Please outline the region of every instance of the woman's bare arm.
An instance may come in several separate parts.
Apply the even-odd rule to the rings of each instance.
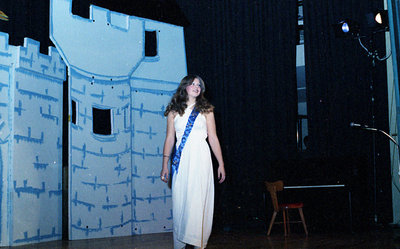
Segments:
[[[176,114],[172,112],[170,112],[167,117],[167,129],[166,136],[164,144],[163,153],[163,157],[162,168],[160,176],[161,176],[161,180],[165,182],[168,182],[169,172],[168,166],[169,158],[173,148],[175,141],[175,136],[174,119]]]
[[[216,131],[216,126],[215,122],[214,113],[212,112],[208,112],[210,113],[205,114],[207,126],[208,140],[208,141],[213,152],[217,160],[219,165],[218,168],[218,175],[219,183],[222,183],[225,179],[226,175],[225,171],[224,164],[221,147],[219,141]]]

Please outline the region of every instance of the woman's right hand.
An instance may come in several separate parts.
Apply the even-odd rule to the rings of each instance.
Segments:
[[[160,175],[161,180],[167,183],[168,181],[169,171],[168,169],[163,167],[163,168]]]

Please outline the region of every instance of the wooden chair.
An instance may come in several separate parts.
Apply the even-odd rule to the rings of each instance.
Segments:
[[[274,182],[265,182],[265,186],[270,194],[274,210],[269,226],[267,234],[269,237],[273,224],[279,223],[284,225],[284,233],[286,237],[290,232],[290,223],[302,223],[307,237],[308,233],[302,208],[303,208],[303,203],[279,203],[278,201],[277,192],[282,191],[284,186],[283,181],[279,180]],[[289,218],[289,209],[298,209],[301,220],[297,220],[291,221]],[[275,222],[275,219],[279,211],[282,211],[283,217],[283,222]]]

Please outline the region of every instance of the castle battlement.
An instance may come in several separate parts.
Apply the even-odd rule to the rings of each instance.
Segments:
[[[16,51],[15,53],[16,49],[14,46],[10,46],[9,43],[9,35],[6,33],[0,32],[0,65],[5,66],[11,66],[13,62],[14,63],[15,63]]]
[[[49,47],[48,55],[42,54],[40,52],[40,42],[29,38],[24,38],[24,43],[23,47],[19,46],[19,58],[20,58],[18,66],[20,68],[25,69],[41,74],[63,80],[65,79],[66,71],[66,66],[58,52],[55,47]]]
[[[144,54],[135,51],[142,51],[144,44],[144,21],[143,19],[118,13],[102,8],[95,6],[91,6],[90,11],[90,15],[91,19],[86,19],[72,14],[71,10],[72,0],[51,0],[50,38],[59,50],[63,58],[68,66],[73,65],[78,71],[83,70],[88,74],[106,75],[109,76],[130,76],[135,67],[143,60]],[[116,64],[113,59],[117,57],[120,63]],[[75,31],[80,29],[80,33]]]
[[[125,30],[129,30],[129,26],[134,26],[133,20],[130,19],[129,16],[121,13],[111,11],[107,9],[103,8],[94,5],[90,5],[90,20],[94,21],[97,25],[111,25],[112,28],[122,29]]]
[[[0,32],[0,52],[3,53],[8,51],[9,47],[8,43],[9,41],[9,37],[8,33],[6,33]]]

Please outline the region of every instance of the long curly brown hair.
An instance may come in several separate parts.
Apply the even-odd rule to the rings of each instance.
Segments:
[[[200,77],[196,75],[188,75],[183,78],[180,83],[175,93],[172,97],[164,113],[165,117],[172,111],[178,113],[182,116],[187,106],[188,95],[186,89],[187,86],[191,85],[196,78],[199,80],[200,84],[201,91],[199,95],[196,100],[195,108],[201,113],[208,113],[213,111],[214,106],[210,104],[206,98],[204,97],[205,87],[204,81]]]

